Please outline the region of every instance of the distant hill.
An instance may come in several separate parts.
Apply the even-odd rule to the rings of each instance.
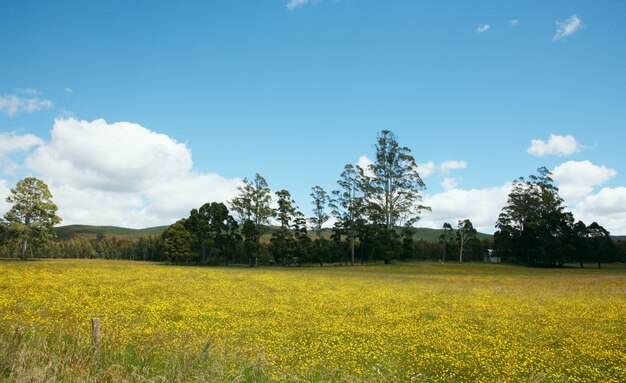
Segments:
[[[618,236],[611,236],[612,239],[616,241],[626,241],[626,235],[622,235]]]
[[[414,234],[413,239],[417,241],[422,240],[428,242],[438,242],[440,236],[444,231],[440,229],[420,228],[413,228]],[[278,227],[267,226],[263,228],[262,232],[264,235],[268,235],[274,232]],[[478,233],[476,237],[480,240],[487,239],[493,239],[492,235],[482,233]],[[329,239],[332,233],[332,229],[324,228],[322,232],[323,237]],[[313,233],[310,231],[311,235]]]
[[[100,226],[78,225],[68,225],[54,228],[59,239],[66,239],[84,235],[95,236],[100,235],[125,237],[134,238],[150,236],[159,236],[168,226],[161,226],[142,229],[133,229],[111,226]]]
[[[134,229],[112,226],[69,225],[54,228],[59,239],[67,239],[79,236],[95,236],[99,235],[135,238],[150,236],[159,236],[169,226],[160,226],[142,229]],[[419,228],[414,228],[414,240],[423,240],[429,242],[439,242],[439,237],[444,232],[440,229]],[[262,231],[263,236],[268,241],[271,234],[276,231],[278,227],[274,226],[263,226]],[[492,235],[482,233],[478,233],[477,237],[481,240],[486,238],[493,239]],[[324,238],[330,238],[332,230],[327,228],[322,231]],[[616,239],[626,240],[626,237],[613,237]]]

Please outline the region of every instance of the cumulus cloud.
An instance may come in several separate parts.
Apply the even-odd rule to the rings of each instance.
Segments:
[[[464,190],[455,188],[439,193],[424,196],[423,200],[423,204],[432,208],[432,212],[425,212],[422,219],[419,223],[419,226],[440,229],[445,221],[454,225],[460,220],[468,219],[472,222],[475,228],[481,232],[490,233],[494,232],[497,219],[502,209],[506,204],[508,196],[511,190],[511,184],[508,183],[502,186],[490,188]]]
[[[441,182],[441,186],[445,192],[446,191],[447,191],[455,189],[458,185],[458,179],[457,179],[453,177],[447,177]]]
[[[43,140],[36,136],[31,134],[19,135],[15,133],[0,133],[0,169],[5,174],[13,174],[20,166],[9,157],[14,153],[27,151],[36,146],[44,144]]]
[[[582,220],[588,225],[595,221],[604,227],[610,232],[615,235],[626,235],[626,187],[618,187],[616,188],[604,188],[597,193],[588,196],[574,207],[573,212],[576,218]]]
[[[567,202],[574,203],[592,193],[595,187],[603,184],[617,175],[617,170],[596,165],[589,161],[568,161],[554,168],[552,172],[552,176],[558,183],[560,194]]]
[[[6,197],[10,196],[10,189],[7,185],[7,184],[6,180],[2,179],[0,179],[0,216],[2,216],[11,208],[10,204],[6,202]]]
[[[527,150],[528,153],[534,156],[543,157],[548,155],[563,156],[567,156],[581,151],[582,147],[572,135],[563,136],[559,135],[551,134],[547,142],[540,139],[535,139],[531,141],[531,145]]]
[[[441,163],[439,166],[440,171],[442,175],[446,175],[452,170],[456,170],[463,169],[467,168],[467,164],[468,165],[466,161],[449,160]]]
[[[433,175],[434,173],[437,169],[438,168],[436,164],[432,161],[428,161],[428,162],[420,164],[418,164],[418,173],[419,171],[421,177],[423,178],[427,178]]]
[[[491,28],[489,24],[479,24],[477,28],[476,27],[476,32],[479,34],[481,34],[488,31]]]
[[[565,20],[557,20],[556,23],[557,26],[555,34],[553,37],[554,42],[562,40],[567,38],[580,29],[583,25],[582,20],[576,15],[574,14]]]
[[[25,89],[17,89],[15,94],[0,95],[0,112],[8,115],[9,116],[14,116],[23,113],[30,113],[51,108],[54,104],[49,100],[41,98],[39,92],[31,88]]]
[[[187,215],[190,209],[211,201],[224,202],[233,197],[241,180],[225,178],[216,174],[194,172],[191,151],[185,144],[179,143],[166,135],[153,132],[137,124],[127,122],[109,123],[103,120],[87,121],[69,118],[55,120],[50,141],[40,146],[26,158],[26,165],[48,182],[65,223],[101,224],[140,227],[168,224]]]
[[[450,160],[446,160],[437,165],[434,161],[429,161],[425,163],[418,164],[418,170],[422,178],[427,178],[433,175],[437,170],[441,176],[446,176],[453,170],[458,170],[467,168],[468,164],[466,161]]]

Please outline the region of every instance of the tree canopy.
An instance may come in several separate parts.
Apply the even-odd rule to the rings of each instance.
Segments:
[[[11,189],[11,193],[6,199],[7,202],[13,204],[11,208],[4,216],[9,234],[17,239],[21,248],[21,258],[26,260],[28,247],[28,243],[37,244],[45,243],[48,240],[56,236],[52,228],[63,220],[57,215],[58,207],[53,203],[51,194],[46,183],[39,179],[32,177],[27,177],[16,184],[15,188]]]

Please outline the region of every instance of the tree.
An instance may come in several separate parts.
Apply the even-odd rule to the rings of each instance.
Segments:
[[[565,207],[556,187],[547,168],[543,167],[538,169],[538,175],[531,175],[528,180],[521,178],[515,181],[511,192],[508,197],[508,202],[500,214],[496,226],[498,230],[494,235],[494,247],[515,262],[526,263],[539,266],[561,266],[564,260],[565,244],[571,237],[573,225],[573,217],[571,213],[565,211]]]
[[[230,202],[231,209],[235,212],[243,226],[242,234],[245,236],[244,249],[248,257],[250,266],[254,266],[258,264],[258,258],[260,254],[261,246],[260,242],[261,234],[261,225],[269,223],[269,219],[273,216],[274,212],[270,205],[272,201],[270,189],[265,179],[260,174],[256,173],[254,180],[244,179],[243,185],[238,187],[239,195]],[[252,239],[256,240],[256,244],[252,245]],[[254,225],[251,228],[250,224]],[[253,250],[253,253],[248,252]]]
[[[301,215],[294,206],[295,202],[291,197],[289,191],[283,189],[276,192],[277,200],[276,218],[280,223],[280,228],[273,233],[270,242],[270,247],[275,258],[277,258],[284,265],[288,264],[293,256],[295,243],[290,229],[291,223],[297,216]]]
[[[192,241],[192,235],[188,230],[186,226],[186,219],[181,219],[164,230],[162,237],[164,244],[164,252],[167,259],[171,262],[179,264],[188,263],[194,255],[191,245]]]
[[[266,181],[258,172],[252,182],[244,178],[243,185],[238,187],[239,195],[230,202],[231,207],[236,213],[242,223],[248,220],[254,222],[257,230],[260,230],[261,225],[269,223],[269,218],[273,216],[273,211],[270,206],[271,202],[271,191]]]
[[[313,199],[312,203],[314,207],[313,210],[313,216],[310,221],[317,235],[318,239],[321,238],[321,232],[323,224],[329,220],[330,216],[326,212],[326,208],[330,202],[330,198],[324,189],[319,186],[314,186],[310,195]]]
[[[457,239],[459,246],[459,262],[462,263],[464,258],[463,259],[463,254],[466,247],[476,240],[477,231],[474,229],[473,225],[469,219],[467,219],[458,221]]]
[[[333,198],[330,204],[333,214],[337,220],[335,227],[345,233],[348,238],[352,265],[354,265],[355,259],[355,240],[358,230],[358,226],[363,220],[364,205],[363,192],[363,171],[359,166],[355,166],[351,164],[346,164],[340,178],[337,182],[342,189],[332,191]]]
[[[445,264],[446,258],[446,253],[451,241],[453,240],[453,236],[454,230],[449,222],[445,222],[442,227],[442,232],[439,237],[439,242],[442,243],[443,251],[442,258],[442,262],[444,262]]]
[[[609,232],[603,227],[596,222],[592,222],[587,228],[587,234],[589,241],[588,249],[591,249],[591,257],[597,264],[599,270],[601,267],[601,263],[611,258],[615,249]]]
[[[589,231],[585,223],[579,220],[573,227],[573,237],[574,257],[577,262],[579,262],[580,268],[584,268],[584,262],[589,258],[589,254],[588,241]]]
[[[27,247],[29,242],[37,244],[44,243],[55,236],[53,229],[55,225],[61,223],[62,219],[56,214],[58,208],[52,201],[52,195],[47,186],[43,181],[33,177],[27,177],[17,183],[15,188],[11,189],[11,193],[6,199],[7,202],[13,204],[12,208],[4,215],[7,225],[7,230],[17,239],[21,249],[20,257],[24,260],[27,256]]]
[[[424,189],[425,185],[418,172],[418,167],[409,148],[400,146],[395,135],[391,131],[383,130],[378,134],[376,146],[376,158],[373,164],[368,165],[372,175],[367,177],[367,199],[373,221],[384,225],[388,231],[392,231],[400,221],[404,221],[405,225],[410,226],[420,219],[421,211],[429,208],[418,204],[421,200],[420,191]]]

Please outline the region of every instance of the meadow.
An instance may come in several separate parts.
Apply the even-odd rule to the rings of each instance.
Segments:
[[[351,382],[626,382],[626,269],[534,269],[497,264],[409,263],[347,267],[259,268],[233,267],[197,268],[128,261],[81,260],[21,261],[0,261],[0,382],[88,381],[172,382],[177,381],[238,382],[296,382],[324,381]],[[97,348],[91,343],[91,317],[101,317],[102,341]]]

